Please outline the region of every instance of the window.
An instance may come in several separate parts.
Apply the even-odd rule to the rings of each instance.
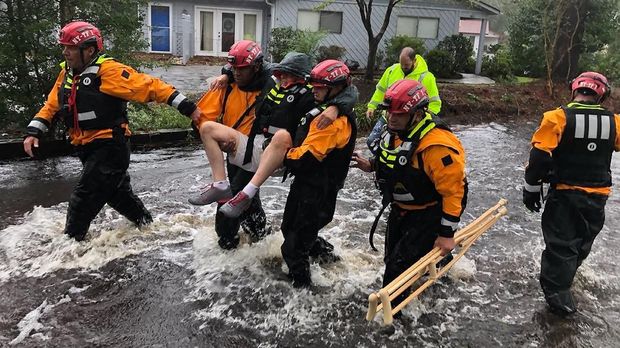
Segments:
[[[323,11],[298,10],[297,28],[300,30],[319,31],[319,30],[338,34],[342,33],[342,12]]]
[[[439,18],[423,18],[399,16],[397,19],[397,29],[396,31],[397,35],[403,35],[421,38],[424,39],[434,39],[438,37],[438,32]]]
[[[170,21],[171,17],[170,12],[172,7],[165,5],[156,5],[150,4],[150,27],[151,31],[150,35],[151,47],[151,51],[158,52],[170,52],[171,46],[171,25]]]

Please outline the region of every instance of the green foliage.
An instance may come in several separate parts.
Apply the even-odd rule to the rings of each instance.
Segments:
[[[583,55],[580,61],[580,71],[596,71],[601,73],[607,77],[610,82],[615,82],[616,86],[620,81],[620,35],[615,37],[609,45],[596,52]]]
[[[269,47],[269,52],[271,55],[274,62],[280,62],[288,52],[295,51],[307,54],[316,59],[317,55],[317,47],[319,42],[328,34],[322,31],[316,32],[294,29],[290,27],[284,27],[282,28],[273,28],[271,31],[271,39]]]
[[[65,1],[45,0],[26,0],[22,1],[3,1],[0,5],[0,37],[2,41],[0,48],[0,128],[12,125],[23,128],[40,108],[52,87],[60,68],[57,66],[62,60],[61,48],[57,43],[57,34],[62,24],[75,19],[90,21],[101,29],[107,51],[111,55],[124,62],[132,64],[129,54],[147,47],[142,35],[143,16],[138,12],[138,6],[147,4],[145,0],[121,0],[110,2],[96,2],[85,0],[69,0]]]
[[[515,79],[512,70],[513,63],[508,49],[503,46],[498,44],[491,47],[490,51],[495,53],[492,55],[484,56],[482,64],[482,75],[487,76],[493,79],[503,81],[514,81]]]
[[[447,51],[453,56],[454,62],[452,69],[453,72],[463,72],[472,73],[474,69],[471,68],[475,66],[475,62],[473,58],[474,51],[472,42],[466,37],[461,34],[449,36],[438,43],[436,49]]]
[[[151,131],[161,129],[171,129],[176,128],[187,129],[191,127],[191,119],[179,113],[176,109],[164,104],[152,104],[146,105],[130,103],[128,106],[128,115],[130,127],[133,131]]]
[[[426,52],[426,48],[424,44],[424,41],[418,38],[402,35],[395,35],[385,43],[386,64],[390,65],[398,62],[401,50],[405,47],[412,47],[416,54],[422,55]]]
[[[510,53],[514,65],[513,70],[515,74],[527,76],[538,77],[544,76],[545,72],[545,64],[544,53],[545,51],[542,26],[545,7],[541,0],[526,0],[521,2],[520,6],[514,12],[509,14],[508,29],[510,38],[509,45]]]
[[[318,49],[317,61],[320,62],[327,59],[332,59],[341,60],[342,56],[346,53],[346,49],[343,47],[335,45],[331,45],[329,46],[320,46]]]
[[[377,111],[375,112],[375,116],[370,120],[366,115],[367,105],[364,103],[356,103],[354,110],[356,114],[357,127],[359,131],[363,132],[370,131],[374,126],[378,117],[377,115],[380,115],[381,112]]]
[[[544,36],[546,31],[552,38],[556,31],[557,19],[564,16],[556,10],[562,1],[555,2],[547,0],[522,0],[506,14],[508,18],[509,46],[510,53],[513,63],[513,72],[518,75],[522,75],[534,77],[545,77],[546,70]],[[575,43],[584,57],[600,51],[608,44],[620,35],[620,25],[618,19],[620,13],[618,0],[589,0],[586,5],[586,18],[583,18],[584,32],[582,41]]]
[[[455,72],[453,68],[454,64],[454,56],[450,52],[436,48],[428,52],[426,56],[426,61],[429,69],[436,77],[445,78],[458,78],[461,76]]]

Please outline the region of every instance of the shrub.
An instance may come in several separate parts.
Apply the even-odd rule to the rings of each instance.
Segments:
[[[490,52],[496,52],[492,55],[484,56],[482,64],[482,75],[487,76],[493,79],[504,81],[510,81],[514,80],[514,76],[512,72],[513,63],[510,55],[507,49],[503,46],[498,44],[490,47]]]
[[[403,35],[398,35],[393,37],[387,41],[385,47],[386,61],[386,65],[390,65],[398,62],[401,50],[405,47],[412,47],[416,54],[423,55],[426,51],[424,43],[421,39]]]
[[[37,113],[51,89],[59,70],[58,64],[62,61],[61,48],[56,42],[60,23],[74,18],[89,21],[99,27],[105,40],[106,52],[120,61],[138,68],[140,64],[131,60],[131,52],[142,50],[148,46],[141,29],[144,24],[144,12],[138,11],[139,6],[144,6],[148,3],[143,0],[106,1],[98,2],[82,0],[64,1],[38,0],[0,2],[0,38],[3,42],[0,46],[0,125],[10,127],[25,128],[32,117]]]
[[[318,49],[317,61],[319,62],[328,59],[332,59],[341,60],[342,56],[346,53],[346,49],[343,47],[335,45],[331,45],[329,46],[320,46]]]
[[[461,76],[455,72],[452,67],[454,66],[454,57],[450,52],[436,48],[428,52],[426,59],[428,65],[428,69],[437,77],[446,78],[458,78]]]
[[[130,129],[137,131],[151,131],[161,129],[168,129],[177,128],[188,129],[191,125],[191,119],[179,113],[176,109],[164,104],[147,104],[149,105],[129,103],[128,106],[128,114]]]
[[[364,103],[356,103],[354,110],[356,115],[357,127],[359,131],[363,132],[367,132],[371,130],[374,126],[380,113],[379,111],[375,111],[375,115],[371,120],[366,115],[367,105]]]
[[[454,64],[451,68],[453,72],[473,72],[474,69],[469,70],[475,63],[473,57],[474,52],[473,45],[469,39],[461,34],[449,36],[438,43],[436,48],[450,53],[454,60]]]
[[[386,62],[386,58],[385,51],[381,49],[378,49],[376,54],[375,61],[375,69],[377,70],[381,70],[385,69],[387,64]]]
[[[271,55],[274,62],[280,62],[288,52],[292,51],[292,47],[295,45],[296,33],[297,30],[293,29],[290,27],[279,27],[277,28],[272,28],[271,33],[271,37],[269,45],[269,52]]]
[[[295,51],[307,54],[316,59],[317,57],[317,47],[319,42],[326,36],[326,32],[315,32],[304,30],[293,29],[290,27],[286,27],[282,28],[273,28],[271,32],[271,39],[269,47],[269,52],[271,55],[274,62],[280,62],[288,52]]]

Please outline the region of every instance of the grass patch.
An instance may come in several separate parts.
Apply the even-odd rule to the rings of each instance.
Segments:
[[[164,104],[146,104],[148,105],[128,103],[128,115],[130,128],[135,131],[152,131],[162,129],[169,129],[176,128],[187,129],[191,127],[191,119],[179,113],[176,109]]]
[[[522,84],[530,83],[535,81],[538,79],[529,77],[521,76],[516,76],[516,82]]]

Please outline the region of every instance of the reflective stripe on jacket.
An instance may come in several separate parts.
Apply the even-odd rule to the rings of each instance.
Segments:
[[[465,152],[458,138],[443,126],[437,126],[437,118],[428,113],[407,135],[404,140],[395,135],[390,135],[387,130],[383,132],[377,162],[377,174],[380,185],[390,185],[382,188],[384,192],[391,194],[390,200],[405,210],[418,210],[434,204],[441,204],[444,218],[452,224],[457,224],[466,205],[467,185],[465,173]]]
[[[172,86],[147,74],[140,73],[128,66],[111,59],[104,59],[100,64],[96,76],[100,81],[99,92],[106,95],[126,101],[132,101],[144,103],[152,101],[171,105],[179,109],[184,103],[188,103],[187,98],[180,93]],[[60,111],[62,106],[59,100],[59,92],[65,80],[65,75],[70,69],[63,68],[60,72],[52,89],[44,105],[27,128],[28,133],[35,132],[40,135],[46,131],[55,116]],[[86,144],[96,139],[112,138],[112,128],[83,130],[70,127],[69,132],[72,145],[81,145]],[[131,134],[128,127],[124,124],[126,137]],[[78,89],[76,100],[81,100],[80,93]]]
[[[611,155],[611,150],[620,151],[620,114],[613,115],[598,105],[571,102],[565,108],[574,109],[571,125],[567,128],[567,118],[564,109],[559,108],[544,113],[541,123],[532,137],[530,159],[525,171],[526,184],[530,190],[538,190],[543,181],[559,181],[554,184],[556,189],[580,190],[589,193],[609,195],[611,191],[611,182],[602,186],[602,181],[595,185],[586,178],[579,178],[573,175],[591,175],[594,168],[589,166],[587,155],[569,158],[561,153],[568,150],[569,138],[576,139],[586,147],[585,151],[594,152],[587,149],[589,143],[594,143],[597,150],[602,150],[607,152],[595,157],[599,167],[597,176],[602,177],[608,169],[603,169],[608,166],[602,162]],[[579,166],[581,173],[563,173],[550,179],[548,175],[554,170],[565,170],[571,165]],[[560,165],[565,169],[560,169],[555,163],[555,156],[563,157],[567,160],[580,162],[570,164],[565,162]],[[608,141],[607,149],[602,149],[600,144],[604,140]],[[568,130],[571,134],[565,138],[564,133]],[[584,181],[579,183],[575,179]],[[602,116],[607,116],[609,121]]]

